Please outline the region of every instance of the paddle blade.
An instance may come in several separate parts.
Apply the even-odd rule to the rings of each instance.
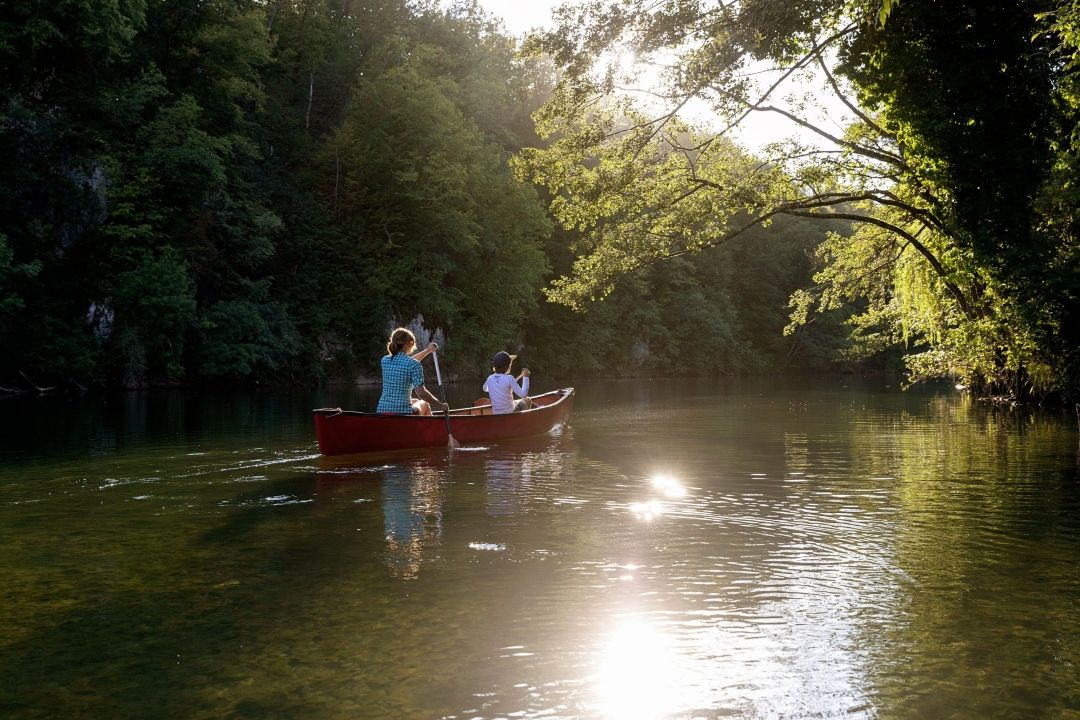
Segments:
[[[461,446],[452,435],[448,435],[448,448],[453,449],[459,448]]]

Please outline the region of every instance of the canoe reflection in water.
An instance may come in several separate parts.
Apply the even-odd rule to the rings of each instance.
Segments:
[[[489,516],[512,516],[522,512],[525,498],[522,492],[523,487],[528,484],[531,473],[531,463],[527,461],[506,459],[493,459],[485,461],[486,487],[487,485],[485,508]]]

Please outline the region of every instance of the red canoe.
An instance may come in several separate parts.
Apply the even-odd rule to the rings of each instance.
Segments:
[[[322,408],[313,411],[320,453],[327,456],[414,448],[446,446],[448,442],[446,419],[441,412],[427,417],[412,415],[383,415],[353,411],[344,411],[339,408]],[[565,388],[532,397],[532,409],[510,414],[492,415],[489,407],[480,405],[450,410],[450,431],[459,444],[480,444],[545,433],[568,423],[574,396],[574,388]]]

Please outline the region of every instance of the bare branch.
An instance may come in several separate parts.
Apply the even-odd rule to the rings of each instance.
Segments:
[[[848,100],[845,93],[841,91],[835,79],[820,54],[816,58],[820,67],[838,99],[859,118],[865,123],[883,136],[891,139],[895,141],[895,135],[886,131],[864,113],[856,106]]]
[[[873,202],[884,206],[893,207],[907,213],[923,224],[934,228],[946,235],[949,235],[938,218],[929,211],[912,205],[906,202],[887,190],[870,190],[862,192],[854,193],[849,192],[837,193],[819,193],[804,199],[785,204],[790,208],[807,208],[822,207],[864,201]]]
[[[55,386],[45,387],[41,387],[37,385],[22,371],[20,369],[19,375],[23,377],[38,393],[43,394],[50,392],[55,390]]]
[[[748,111],[775,112],[787,118],[796,124],[809,130],[829,140],[839,146],[846,147],[858,154],[896,166],[907,172],[911,171],[901,156],[869,148],[833,135],[786,110],[773,106],[764,106],[758,105],[753,107]]]
[[[744,120],[754,108],[758,106],[766,100],[776,88],[789,78],[793,73],[805,66],[821,53],[823,49],[837,40],[855,31],[858,26],[854,23],[847,26],[831,36],[820,42],[816,42],[810,52],[786,70],[779,79],[774,82],[757,101],[752,103],[741,98],[736,98],[741,102],[745,103],[749,108],[720,132],[721,135],[725,134]]]

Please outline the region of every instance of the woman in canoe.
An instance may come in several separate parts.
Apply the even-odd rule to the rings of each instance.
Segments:
[[[405,328],[397,328],[391,333],[387,346],[387,354],[381,360],[383,388],[376,412],[380,414],[408,414],[431,415],[431,405],[436,406],[445,410],[450,409],[424,387],[423,369],[419,361],[437,349],[436,343],[432,342],[423,350],[412,354],[416,347],[415,335]],[[413,390],[427,400],[413,398]]]

